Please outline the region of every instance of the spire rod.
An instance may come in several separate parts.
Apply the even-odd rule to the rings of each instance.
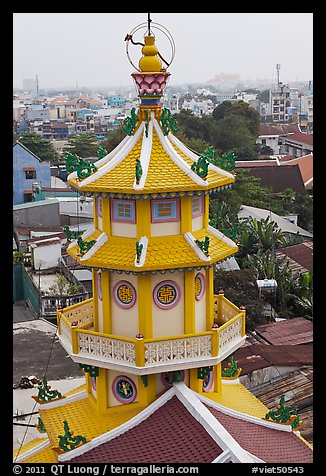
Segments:
[[[148,15],[148,21],[147,19],[148,23],[148,35],[151,35],[150,24],[152,21],[150,17],[150,13],[146,14]]]

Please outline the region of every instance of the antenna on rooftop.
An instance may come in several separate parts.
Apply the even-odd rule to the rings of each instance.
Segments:
[[[280,83],[279,79],[280,77],[280,69],[281,65],[278,63],[276,64],[277,78],[277,84],[279,87]]]
[[[39,87],[38,76],[36,73],[36,92],[38,98],[39,92]]]

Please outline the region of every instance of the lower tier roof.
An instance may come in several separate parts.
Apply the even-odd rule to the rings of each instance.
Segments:
[[[108,236],[100,230],[93,228],[82,235],[83,240],[88,242],[94,240],[94,244],[84,255],[80,254],[79,246],[75,240],[68,247],[67,251],[72,258],[85,267],[89,267],[137,273],[150,272],[208,267],[227,258],[237,252],[238,248],[234,242],[221,233],[209,226],[208,229],[202,229],[189,234],[151,237],[144,241],[146,248],[139,264],[135,263],[136,253],[136,238],[129,238],[114,236]],[[207,235],[210,240],[208,258],[193,241],[198,240],[203,241]]]

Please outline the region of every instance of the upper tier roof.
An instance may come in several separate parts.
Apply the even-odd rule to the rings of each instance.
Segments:
[[[165,136],[159,122],[152,111],[148,123],[144,121],[139,122],[133,135],[125,137],[118,146],[103,158],[94,163],[98,170],[86,178],[79,179],[76,172],[72,172],[68,177],[68,183],[77,190],[89,194],[103,194],[107,196],[125,198],[131,197],[140,198],[157,194],[164,196],[172,194],[180,195],[198,193],[196,194],[208,193],[208,191],[219,190],[230,186],[235,182],[234,175],[210,163],[206,180],[200,177],[196,172],[191,169],[191,165],[198,160],[199,155],[190,150],[170,132]],[[142,172],[139,184],[136,183],[135,173],[136,159],[140,160]]]

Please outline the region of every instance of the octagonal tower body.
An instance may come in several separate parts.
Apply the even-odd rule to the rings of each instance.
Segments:
[[[210,164],[206,178],[197,173],[193,166],[200,157],[189,149],[174,135],[175,123],[169,111],[163,107],[161,101],[169,74],[163,67],[155,43],[155,37],[149,34],[145,39],[139,71],[132,74],[140,100],[139,108],[125,122],[126,136],[116,148],[95,163],[96,169],[85,178],[80,179],[75,171],[68,176],[68,183],[82,195],[94,197],[94,224],[82,236],[82,242],[90,244],[86,252],[75,239],[68,245],[68,253],[81,264],[93,270],[93,298],[85,302],[57,312],[60,340],[72,358],[82,366],[85,372],[89,397],[101,412],[124,405],[148,405],[172,385],[173,381],[182,381],[198,392],[221,392],[221,362],[245,341],[245,313],[221,295],[213,295],[213,266],[237,252],[238,248],[233,241],[209,225],[209,194],[230,187],[234,182],[233,174]]]

